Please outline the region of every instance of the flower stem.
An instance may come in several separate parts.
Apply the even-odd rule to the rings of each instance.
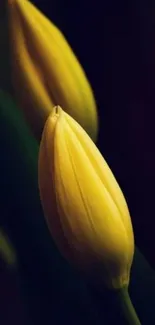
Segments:
[[[121,312],[123,317],[126,322],[127,325],[141,325],[141,323],[137,315],[133,305],[130,298],[127,287],[123,287],[117,291],[118,302],[121,308]]]

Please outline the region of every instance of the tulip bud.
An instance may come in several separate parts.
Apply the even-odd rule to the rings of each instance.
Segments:
[[[54,240],[62,254],[72,263],[87,274],[95,274],[104,283],[110,288],[120,288],[128,284],[134,249],[134,239],[131,221],[127,205],[121,190],[106,162],[91,139],[78,123],[59,107],[55,107],[52,114],[48,118],[43,131],[39,155],[39,185],[41,201],[48,226]]]
[[[95,101],[92,90],[84,71],[65,38],[58,28],[51,22],[32,4],[26,0],[8,0],[10,29],[10,36],[12,44],[11,50],[13,74],[13,82],[17,99],[23,109],[29,123],[36,135],[40,137],[46,120],[55,105],[61,105],[67,113],[77,120],[95,141],[97,136],[98,122]]]

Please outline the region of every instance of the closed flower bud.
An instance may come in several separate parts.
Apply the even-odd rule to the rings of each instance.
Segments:
[[[59,107],[55,107],[52,114],[49,117],[45,125],[40,146],[39,161],[39,183],[40,195],[45,217],[54,240],[62,254],[72,263],[87,274],[93,274],[97,277],[110,288],[120,288],[128,284],[134,249],[134,241],[131,221],[127,205],[121,190],[106,162],[91,139],[79,124]]]
[[[65,38],[58,28],[43,15],[37,8],[27,0],[8,0],[10,29],[12,69],[13,71],[13,82],[17,99],[23,109],[28,121],[36,135],[40,137],[46,120],[55,105],[59,105],[63,107],[65,111],[73,117],[86,130],[93,140],[96,140],[97,135],[98,123],[95,101],[91,87],[81,66]]]

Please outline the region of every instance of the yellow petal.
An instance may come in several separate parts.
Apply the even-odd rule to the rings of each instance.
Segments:
[[[133,237],[133,232],[132,225],[130,221],[129,212],[124,196],[114,176],[104,158],[99,151],[95,145],[90,139],[83,129],[79,127],[78,123],[74,120],[67,114],[66,115],[64,111],[65,117],[66,119],[73,132],[74,132],[77,137],[90,161],[93,166],[101,181],[106,188],[110,194],[117,207],[120,212],[120,215],[126,228],[129,238]],[[133,244],[133,240],[132,239],[131,244]]]
[[[57,233],[53,229],[53,217],[47,207],[51,206],[56,206],[54,219],[59,219],[59,226],[69,244],[70,257],[74,255],[74,263],[84,269],[91,269],[94,264],[98,265],[98,263],[104,264],[104,268],[106,275],[106,282],[118,287],[129,281],[129,273],[132,261],[134,248],[132,228],[129,212],[124,202],[125,200],[109,168],[90,139],[78,124],[59,108],[49,117],[45,127],[40,147],[39,166],[39,185],[43,207],[52,235],[59,247],[60,238]],[[110,190],[114,186],[120,195],[114,200]],[[65,249],[61,247],[62,252],[66,257]],[[99,171],[105,168],[105,172],[103,174]],[[122,218],[121,211],[126,212]],[[105,178],[108,169],[109,177]],[[49,187],[52,182],[53,188]],[[54,198],[54,205],[51,200]],[[92,157],[96,155],[96,160]],[[44,190],[42,185],[44,181]],[[124,208],[120,208],[122,204]]]
[[[28,1],[22,0],[14,0],[12,5],[9,6],[10,20],[10,32],[13,46],[12,49],[12,62],[16,61],[16,66],[14,66],[14,80],[16,85],[16,75],[20,80],[25,97],[20,91],[18,82],[18,90],[17,97],[22,97],[22,102],[24,102],[27,95],[29,102],[29,107],[34,111],[34,115],[36,115],[36,109],[39,109],[39,115],[41,110],[43,110],[42,116],[45,114],[43,121],[44,122],[49,114],[49,106],[46,99],[45,103],[43,97],[39,106],[38,102],[35,108],[35,104],[42,95],[39,91],[39,88],[34,79],[31,75],[32,83],[28,86],[34,90],[29,94],[24,92],[27,86],[23,79],[23,73],[25,77],[25,70],[22,65],[17,64],[20,60],[25,67],[28,66],[26,74],[33,74],[32,69],[29,69],[29,59],[35,66],[34,70],[37,70],[40,81],[47,92],[46,97],[51,98],[51,104],[62,105],[65,111],[75,118],[85,129],[95,141],[97,135],[98,123],[95,101],[92,90],[84,71],[70,47],[63,35],[56,26],[52,23],[32,4]],[[20,28],[23,41],[19,38],[17,30]],[[26,57],[23,53],[23,47],[25,47],[28,54]],[[20,22],[20,26],[17,26],[16,20],[16,16],[18,16],[18,22]],[[44,109],[42,106],[42,102],[44,102]]]
[[[54,105],[51,98],[48,93],[46,87],[46,81],[44,80],[39,67],[29,52],[29,49],[25,46],[25,42],[26,42],[21,24],[20,18],[18,14],[17,7],[13,5],[11,11],[12,9],[12,14],[16,23],[13,22],[12,27],[12,31],[15,36],[16,34],[15,44],[13,44],[15,53],[15,58],[13,62],[14,73],[13,77],[13,81],[16,88],[17,96],[22,108],[24,108],[25,115],[33,129],[35,130],[36,118],[37,114],[39,117],[39,124],[37,124],[37,128],[41,131],[44,124],[48,116],[51,112]],[[20,70],[23,73],[19,73]]]

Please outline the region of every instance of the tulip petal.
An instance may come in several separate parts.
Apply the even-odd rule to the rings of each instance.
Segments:
[[[106,278],[112,278],[113,286],[119,287],[123,284],[128,284],[130,271],[133,255],[133,234],[130,239],[127,230],[127,226],[120,214],[120,210],[117,205],[103,180],[95,167],[97,163],[101,163],[99,159],[94,163],[92,157],[96,152],[94,148],[90,155],[88,148],[91,147],[91,140],[77,123],[72,119],[70,124],[70,118],[61,108],[57,107],[53,111],[46,123],[43,133],[40,149],[40,157],[46,163],[40,167],[39,176],[40,190],[45,192],[41,184],[44,182],[49,184],[52,183],[53,188],[46,185],[47,192],[41,195],[45,214],[48,221],[49,228],[57,245],[60,247],[60,240],[53,228],[54,224],[52,215],[48,210],[48,206],[52,205],[51,196],[57,209],[57,215],[59,226],[67,242],[70,253],[73,257],[75,264],[88,270],[103,263],[106,274]],[[78,130],[79,129],[77,133],[73,127],[74,122]],[[86,136],[87,142],[79,141]],[[104,170],[104,158],[102,164]],[[116,182],[114,176],[112,181]],[[131,221],[128,213],[129,223]],[[46,172],[46,179],[43,178]],[[121,199],[124,200],[123,194]],[[43,199],[47,196],[47,200]],[[64,252],[64,248],[60,250]],[[103,269],[99,266],[99,270]]]
[[[69,115],[64,112],[66,120],[73,131],[76,135],[92,164],[102,182],[113,199],[120,213],[122,220],[125,225],[128,235],[131,240],[132,237],[131,244],[134,245],[133,240],[133,232],[132,225],[130,220],[129,211],[123,194],[114,176],[105,160],[95,145],[90,139],[89,137],[83,129],[79,127],[79,124],[74,121]]]
[[[22,69],[23,74],[15,74],[14,79],[16,79],[16,90],[19,94],[20,91],[20,97],[21,107],[26,106],[26,111],[25,109],[26,116],[31,122],[32,126],[34,127],[36,123],[36,117],[35,119],[36,113],[41,115],[41,121],[44,116],[44,110],[51,112],[54,105],[51,100],[46,89],[46,82],[43,76],[37,63],[33,61],[33,57],[29,54],[28,47],[25,46],[26,40],[24,36],[23,31],[21,28],[21,24],[17,9],[15,6],[12,6],[12,14],[16,20],[16,24],[12,24],[12,28],[14,29],[14,34],[16,34],[16,43],[14,51],[16,52],[16,59],[13,63],[15,71],[19,68]],[[31,107],[30,103],[29,98],[33,98],[33,103],[34,113]],[[37,111],[38,106],[42,106],[42,111]],[[11,45],[14,46],[14,44]]]
[[[81,66],[77,59],[61,32],[40,12],[36,9],[34,5],[27,1],[15,0],[10,8],[10,22],[12,39],[15,45],[13,49],[13,54],[16,58],[20,54],[21,48],[19,45],[20,41],[17,36],[16,31],[16,19],[15,19],[13,7],[15,7],[20,20],[20,29],[22,29],[23,37],[25,41],[24,47],[25,46],[34,65],[39,67],[39,73],[41,73],[41,80],[46,84],[46,88],[49,98],[51,98],[55,105],[60,105],[82,125],[95,141],[97,134],[98,122],[95,101],[91,87]],[[22,69],[17,63],[13,73],[19,75],[23,73]],[[37,88],[34,82],[30,84],[36,89],[36,93],[33,97],[37,96]],[[46,103],[45,101],[44,106],[44,114],[46,110]],[[47,110],[46,119],[49,114],[47,105]],[[25,64],[30,58],[24,60]],[[18,48],[19,53],[16,52]],[[34,105],[33,108],[35,110]]]
[[[55,192],[54,173],[54,155],[48,155],[54,148],[54,140],[55,128],[58,116],[57,111],[60,108],[54,107],[53,112],[50,116],[48,121],[45,125],[40,146],[38,165],[38,172],[40,195],[42,205],[46,215],[46,219],[50,230],[52,234],[53,238],[59,238],[57,245],[60,250],[69,261],[70,259],[74,260],[74,254],[72,254],[72,250],[65,236],[59,219],[57,216],[58,212],[57,209]],[[50,121],[50,129],[48,126]],[[50,194],[50,199],[48,198]]]
[[[107,190],[96,173],[80,143],[72,131],[68,126],[64,118],[62,123],[61,118],[57,121],[55,138],[56,138],[54,155],[55,157],[55,178],[56,189],[58,192],[57,198],[59,199],[58,206],[61,205],[64,210],[65,215],[74,215],[76,216],[72,219],[63,218],[68,221],[70,229],[77,227],[81,233],[82,229],[80,229],[81,223],[86,223],[84,229],[90,229],[87,233],[88,237],[96,242],[96,238],[101,236],[100,240],[103,241],[103,233],[107,232],[107,237],[112,237],[114,239],[115,234],[117,244],[119,244],[119,237],[122,232],[124,233],[124,226],[120,218],[119,212]],[[108,228],[109,222],[113,222],[113,228]],[[120,221],[120,227],[115,227],[118,223]],[[95,224],[93,224],[94,214],[95,216]],[[111,236],[111,230],[114,235]],[[90,179],[90,182],[85,181]],[[105,212],[106,210],[106,215],[104,216]]]

